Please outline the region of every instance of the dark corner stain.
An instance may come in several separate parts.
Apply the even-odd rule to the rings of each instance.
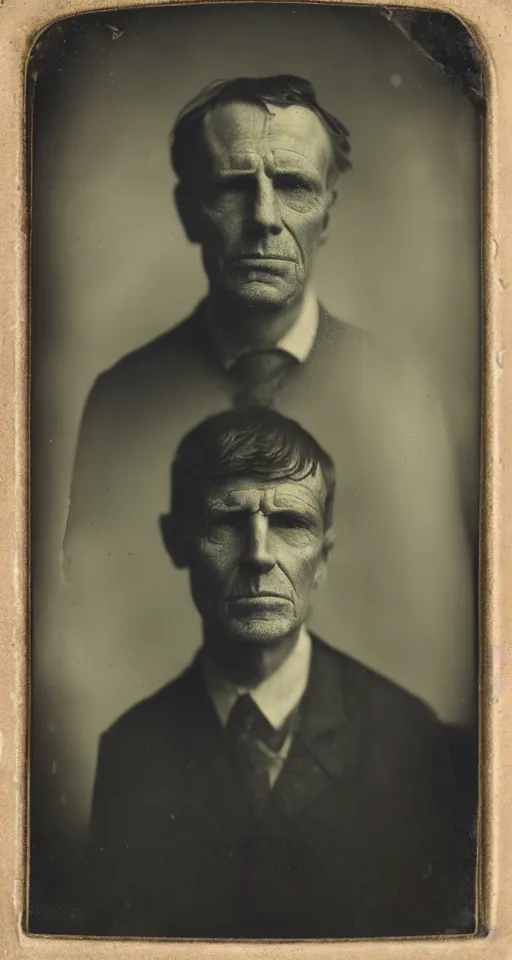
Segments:
[[[28,79],[34,81],[42,76],[55,74],[62,67],[62,63],[69,57],[79,41],[83,28],[79,17],[70,17],[55,22],[48,26],[36,39],[31,49],[28,67]]]
[[[28,80],[33,83],[42,79],[56,78],[66,66],[77,58],[83,46],[94,35],[99,36],[108,44],[122,37],[125,31],[125,25],[129,12],[114,11],[115,19],[111,13],[87,13],[58,20],[47,27],[36,39],[31,49],[28,67]]]
[[[456,85],[460,87],[474,106],[483,111],[484,105],[484,89],[482,65],[477,45],[466,26],[456,17],[451,14],[436,11],[403,9],[382,6],[380,13],[403,34],[427,57],[437,64],[440,68]]]

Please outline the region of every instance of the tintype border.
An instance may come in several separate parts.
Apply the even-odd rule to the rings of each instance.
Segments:
[[[29,348],[28,219],[29,190],[26,161],[25,71],[30,48],[41,31],[53,21],[82,13],[111,9],[113,5],[97,0],[0,0],[0,252],[0,666],[0,951],[5,960],[46,957],[56,960],[171,958],[181,959],[246,957],[260,960],[407,960],[500,960],[512,955],[512,720],[512,654],[508,632],[512,616],[512,381],[507,375],[512,356],[512,324],[506,322],[512,307],[512,165],[507,161],[512,152],[512,65],[507,38],[512,30],[512,3],[508,0],[410,1],[392,5],[449,12],[461,18],[475,39],[483,61],[487,107],[484,146],[483,262],[484,272],[482,529],[480,626],[481,798],[479,821],[479,923],[484,932],[481,936],[377,941],[254,943],[249,942],[109,941],[26,935],[23,930],[27,876],[26,774],[28,757],[29,631],[29,427]],[[116,9],[170,5],[149,0],[117,0]],[[371,0],[358,0],[358,5],[372,5]]]

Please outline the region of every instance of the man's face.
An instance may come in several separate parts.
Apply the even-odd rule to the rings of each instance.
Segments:
[[[206,500],[202,524],[189,548],[188,562],[193,599],[208,631],[226,641],[272,644],[293,633],[306,620],[311,594],[324,568],[330,531],[324,529],[325,486],[319,470],[304,480],[266,483],[249,479],[236,479],[211,490]]]
[[[332,166],[332,149],[328,135],[315,113],[301,106],[280,107],[269,105],[268,110],[257,104],[236,103],[216,106],[204,119],[204,142],[192,195],[180,207],[186,226],[188,218],[183,206],[193,209],[193,226],[188,235],[202,245],[204,263],[212,292],[245,305],[278,311],[299,300],[310,278],[318,248],[325,238],[329,208],[335,196],[328,177]]]

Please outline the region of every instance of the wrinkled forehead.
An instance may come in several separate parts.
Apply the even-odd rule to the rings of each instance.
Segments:
[[[290,510],[323,513],[325,507],[326,493],[325,485],[320,469],[316,473],[299,480],[269,481],[264,482],[255,478],[236,478],[224,482],[211,489],[206,498],[206,506],[213,508],[221,507],[229,509],[268,513],[278,510]]]
[[[328,133],[314,112],[299,105],[284,107],[269,104],[265,107],[258,104],[235,102],[216,106],[204,117],[204,144],[209,161],[215,170],[250,170],[268,158],[280,167],[298,166],[302,169],[312,167],[317,173],[326,176],[332,163],[332,148]]]

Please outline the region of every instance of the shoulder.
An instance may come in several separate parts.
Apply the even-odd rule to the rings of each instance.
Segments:
[[[319,325],[312,354],[323,364],[326,370],[330,369],[339,373],[341,364],[343,368],[343,378],[349,376],[351,380],[365,382],[366,388],[370,382],[378,390],[379,384],[388,383],[397,384],[403,376],[408,364],[398,350],[385,343],[367,331],[333,315],[320,304]]]
[[[104,387],[125,381],[133,385],[139,380],[146,381],[159,374],[161,368],[168,369],[169,364],[174,361],[179,363],[186,354],[204,349],[205,342],[203,306],[201,302],[194,311],[175,326],[147,343],[123,356],[120,360],[99,375],[96,381],[96,387]]]
[[[336,678],[335,684],[342,706],[342,711],[349,740],[368,774],[383,791],[394,790],[397,783],[401,782],[407,795],[412,790],[424,790],[431,795],[438,787],[442,791],[456,792],[449,746],[443,725],[430,706],[420,698],[389,679],[352,658],[317,641],[314,648],[316,657],[324,660],[324,676],[329,670]],[[326,682],[325,702],[330,698],[329,685],[332,681]]]
[[[367,352],[371,355],[380,356],[392,360],[393,356],[397,356],[396,352],[383,341],[363,328],[334,315],[321,303],[319,303],[319,319],[317,337],[318,342],[325,342],[334,347],[353,348]]]
[[[371,720],[382,729],[401,728],[404,724],[426,726],[437,725],[438,721],[432,709],[424,701],[395,682],[346,654],[333,648],[318,637],[313,637],[314,658],[320,665],[320,671],[325,677],[328,672],[335,675],[340,690],[349,710],[353,710]]]
[[[328,311],[322,303],[319,303],[319,319],[317,335],[317,342],[325,342],[332,346],[349,345],[360,348],[378,349],[378,341],[363,329],[343,319],[337,317]]]
[[[199,685],[196,665],[194,661],[183,673],[160,688],[153,694],[137,703],[122,714],[104,733],[102,739],[106,743],[119,745],[125,741],[132,745],[140,738],[149,743],[156,737],[160,737],[164,731],[168,731],[175,726],[174,722],[188,702],[190,710],[193,699],[197,694]]]
[[[352,352],[364,358],[367,365],[375,364],[375,369],[387,373],[390,378],[418,383],[418,377],[423,386],[426,381],[426,372],[419,362],[397,344],[390,344],[365,330],[333,315],[321,303],[317,339],[319,344],[326,343],[331,349]]]
[[[353,412],[367,418],[371,416],[374,426],[371,432],[372,441],[392,455],[400,449],[400,442],[413,446],[419,462],[424,462],[426,449],[436,448],[437,455],[446,456],[446,431],[444,415],[440,402],[438,385],[425,361],[396,344],[388,344],[363,330],[341,320],[321,309],[316,351],[324,372],[334,391],[340,390],[343,381],[347,390],[352,389],[358,398]],[[410,456],[407,465],[416,469]]]

